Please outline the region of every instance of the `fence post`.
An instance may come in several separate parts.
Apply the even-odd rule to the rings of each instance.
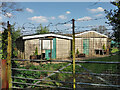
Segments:
[[[0,60],[2,57],[2,33],[0,33]]]
[[[8,40],[7,53],[7,71],[8,71],[7,75],[9,86],[9,88],[12,88],[12,84],[11,71],[11,25],[9,24],[9,20],[7,23],[8,33]]]
[[[8,85],[7,72],[7,62],[6,61],[8,60],[1,60],[2,62],[2,68],[1,66],[2,70],[2,89],[6,89],[7,90],[8,89]]]
[[[72,52],[73,50],[73,89],[75,90],[76,87],[75,82],[76,82],[75,79],[75,35],[74,26],[75,28],[74,24],[75,20],[73,19],[72,18],[73,25],[72,29],[73,27],[73,41],[72,42],[73,48]]]
[[[0,60],[1,60],[2,56],[2,32],[0,32]],[[2,70],[1,64],[2,65],[1,63],[2,61],[0,61],[0,76],[1,78]],[[2,83],[0,83],[0,88],[1,90]],[[3,79],[0,78],[0,82],[3,82],[1,80]]]

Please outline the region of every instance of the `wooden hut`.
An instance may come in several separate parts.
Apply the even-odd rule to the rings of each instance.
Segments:
[[[90,56],[98,54],[104,54],[104,52],[107,48],[107,42],[108,36],[105,35],[97,32],[95,31],[84,31],[86,32],[79,33],[75,35],[76,39],[75,37],[75,51],[77,51],[78,49],[79,53],[84,53],[85,55]]]
[[[52,34],[45,34],[33,35],[29,35],[21,37],[17,40],[17,44],[19,53],[18,55],[22,58],[26,59],[30,59],[30,56],[35,54],[35,53],[36,47],[38,51],[38,55],[43,56],[41,57],[48,60],[51,59],[66,58],[70,57],[71,49],[71,45],[72,37],[67,36],[63,35],[55,34],[50,33]]]

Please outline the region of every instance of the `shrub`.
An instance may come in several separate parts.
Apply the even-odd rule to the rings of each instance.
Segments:
[[[38,55],[38,48],[36,47],[35,51],[35,55]]]
[[[104,43],[103,48],[103,50],[106,50],[105,45]]]
[[[79,50],[77,48],[76,54],[79,54]]]

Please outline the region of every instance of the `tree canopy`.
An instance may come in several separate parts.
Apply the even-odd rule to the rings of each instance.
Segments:
[[[113,30],[113,35],[112,35],[115,39],[115,41],[120,42],[120,1],[115,1],[117,2],[112,2],[110,3],[116,7],[116,9],[112,9],[109,11],[105,10],[106,14],[106,16],[109,22],[106,22],[110,25],[114,27],[112,28]]]
[[[92,28],[91,30],[99,32],[99,33],[107,35],[108,37],[112,37],[111,36],[110,32],[108,32],[106,27],[105,26],[101,26],[101,25],[97,28]]]
[[[104,26],[100,26],[97,28],[93,28],[90,30],[96,31],[103,34],[106,34],[107,30],[108,29]]]
[[[23,11],[23,9],[19,7],[17,3],[15,2],[2,2],[0,5],[0,10],[1,8],[0,14],[1,14],[7,17],[11,17],[11,15],[9,15],[15,13],[13,12]]]
[[[2,2],[0,5],[0,14],[6,17],[10,18],[14,16],[13,14],[16,12],[20,12],[23,11],[23,7],[22,9],[18,4],[19,3],[13,2]],[[0,25],[4,25],[2,26],[6,25],[6,23],[2,21],[0,21]]]
[[[12,25],[11,26],[11,31],[12,45],[12,57],[16,57],[17,55],[16,41],[16,39],[22,34],[20,32],[22,31],[18,28],[16,31],[14,27],[15,24],[14,24]],[[4,32],[2,34],[2,51],[3,51],[2,55],[3,53],[2,58],[7,58],[7,52],[8,38],[8,29],[6,28],[4,28]]]
[[[45,26],[44,28],[41,23],[37,28],[36,33],[38,34],[42,34],[49,33],[49,29]]]

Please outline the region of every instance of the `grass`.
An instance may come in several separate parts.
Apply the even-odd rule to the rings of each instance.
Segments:
[[[113,68],[114,70],[115,66],[118,66],[115,64],[98,64],[86,63],[82,63],[79,65],[81,65],[89,69],[90,70],[92,70],[96,72],[101,72],[107,70],[109,68]],[[118,55],[112,55],[114,56],[110,56],[98,58],[83,60],[84,61],[99,61],[112,62],[120,62],[120,56]],[[69,70],[72,70],[72,68],[68,67]],[[78,69],[78,67],[76,64],[76,69]],[[67,69],[66,71],[68,71]],[[100,71],[100,69],[101,69],[101,70]]]
[[[112,48],[112,49],[111,53],[115,53],[119,51],[118,48]]]
[[[30,63],[25,66],[21,67],[20,68],[20,64],[17,62],[12,63],[17,66],[14,67],[17,68],[26,69],[41,70],[56,71],[57,70],[68,64],[68,63],[53,64],[47,63],[49,64],[43,64],[36,66],[35,67],[32,63],[31,65]],[[52,73],[46,72],[40,72],[26,71],[18,71],[14,70],[13,73],[14,76],[28,78],[33,78],[42,79],[47,76],[51,74]],[[48,78],[48,80],[59,80],[59,81],[64,79],[68,77],[63,74],[56,74]],[[34,80],[26,80],[18,79],[14,79],[15,82],[30,83],[34,84],[34,83],[38,81],[36,80],[32,81]],[[52,83],[54,82],[46,82],[44,81],[40,84],[44,83],[46,85],[60,86],[62,84],[58,82]],[[26,85],[15,85],[15,84],[13,85],[19,87],[24,88],[28,86]],[[31,87],[34,88],[34,86]]]
[[[103,61],[112,62],[110,61],[115,62],[116,62],[120,61],[120,56],[118,55],[112,55],[114,56],[110,56],[98,58],[85,60],[86,61]]]
[[[92,64],[83,63],[79,64],[81,65],[87,69],[91,72],[96,73],[119,73],[118,69],[120,66],[116,64]],[[19,63],[16,62],[17,66],[15,67],[29,69],[42,70],[46,70],[55,71],[59,69],[68,64],[68,63],[51,64],[50,63],[46,64],[42,64],[37,66],[33,66],[35,65],[29,63],[29,64],[23,67],[20,67]],[[57,81],[55,82],[56,83],[50,82],[41,82],[41,84],[49,85],[58,86],[66,86],[71,87],[67,84],[64,84],[57,82],[58,81],[67,81],[72,82],[72,74],[68,74],[64,73],[66,74],[61,73],[57,73],[48,78],[48,80],[55,80]],[[18,76],[16,77],[32,78],[39,78],[39,79],[47,76],[51,74],[52,73],[46,72],[39,72],[23,71],[15,71],[13,75]],[[110,61],[115,62],[120,62],[120,56],[118,55],[113,55],[115,56],[101,57],[103,58],[89,59],[84,61],[103,61],[112,62]],[[36,81],[28,80],[14,79],[14,81],[18,82],[29,83],[33,83],[33,84],[38,81],[34,80]],[[76,72],[87,72],[82,68],[80,68],[77,64],[76,66]],[[72,65],[71,65],[61,71],[72,72]],[[27,87],[27,85],[15,85],[15,86],[23,88]],[[33,86],[32,88],[34,88]],[[77,78],[77,75],[76,76]]]
[[[118,69],[119,65],[117,64],[80,64],[82,65],[93,72],[98,73],[105,73],[103,72],[108,73],[118,73]],[[112,62],[120,62],[120,56],[119,55],[115,55],[113,56],[104,57],[100,58],[92,59],[84,60],[87,61],[99,61]]]

